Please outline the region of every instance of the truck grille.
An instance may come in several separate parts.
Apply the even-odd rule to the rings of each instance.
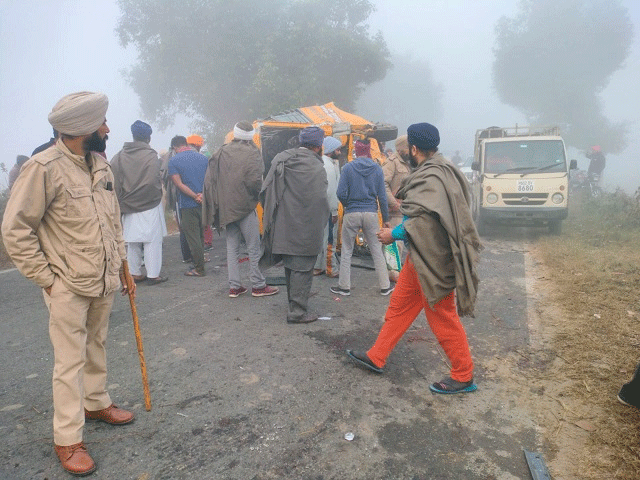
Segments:
[[[503,193],[502,196],[503,200],[506,205],[535,206],[542,205],[546,203],[549,195],[548,193]]]

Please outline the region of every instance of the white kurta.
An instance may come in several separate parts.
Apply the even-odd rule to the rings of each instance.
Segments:
[[[167,231],[162,201],[156,207],[142,212],[123,214],[122,217],[123,237],[125,242],[131,242],[148,243],[162,241],[162,238],[167,235]]]
[[[153,278],[159,278],[162,264],[162,241],[167,232],[162,201],[158,206],[143,212],[131,213],[122,215],[123,236],[127,246],[127,256],[131,274],[136,276],[141,275],[143,257],[148,277]]]

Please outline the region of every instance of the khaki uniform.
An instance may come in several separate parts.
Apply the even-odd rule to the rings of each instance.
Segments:
[[[392,229],[402,223],[403,215],[400,210],[401,203],[394,197],[401,185],[403,180],[411,173],[411,168],[400,156],[397,152],[393,152],[382,165],[384,175],[389,213],[389,223]],[[403,241],[396,242],[402,265],[406,259],[407,252]],[[397,281],[397,275],[390,271],[394,281]]]
[[[31,158],[25,165],[15,184],[4,215],[2,235],[8,253],[21,273],[44,289],[52,286],[51,295],[45,294],[45,302],[50,312],[50,336],[54,350],[55,363],[53,377],[54,417],[54,442],[58,445],[69,445],[82,441],[83,409],[98,410],[109,406],[111,401],[106,390],[106,363],[105,346],[108,321],[115,290],[120,287],[119,270],[126,256],[120,221],[120,211],[114,189],[114,179],[109,166],[101,156],[91,154],[92,167],[91,171],[84,158],[69,151],[61,140],[55,146]]]
[[[402,182],[411,172],[410,166],[401,158],[397,152],[393,152],[382,165],[384,175],[389,211],[390,221],[392,228],[401,223],[403,215],[400,211],[400,202],[394,197],[400,187]]]

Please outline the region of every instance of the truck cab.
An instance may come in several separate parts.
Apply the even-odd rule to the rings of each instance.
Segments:
[[[511,128],[490,127],[476,132],[473,168],[477,173],[472,181],[473,201],[473,215],[480,233],[486,233],[488,225],[497,223],[517,225],[547,225],[551,234],[560,234],[562,222],[568,215],[569,188],[568,190],[569,170],[576,167],[576,161],[567,162],[565,145],[558,127],[517,127]]]

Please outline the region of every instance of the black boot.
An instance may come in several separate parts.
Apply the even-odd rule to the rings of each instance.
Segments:
[[[640,409],[640,363],[636,368],[634,375],[630,382],[623,385],[618,395],[618,400],[622,403],[626,405],[632,406]]]

